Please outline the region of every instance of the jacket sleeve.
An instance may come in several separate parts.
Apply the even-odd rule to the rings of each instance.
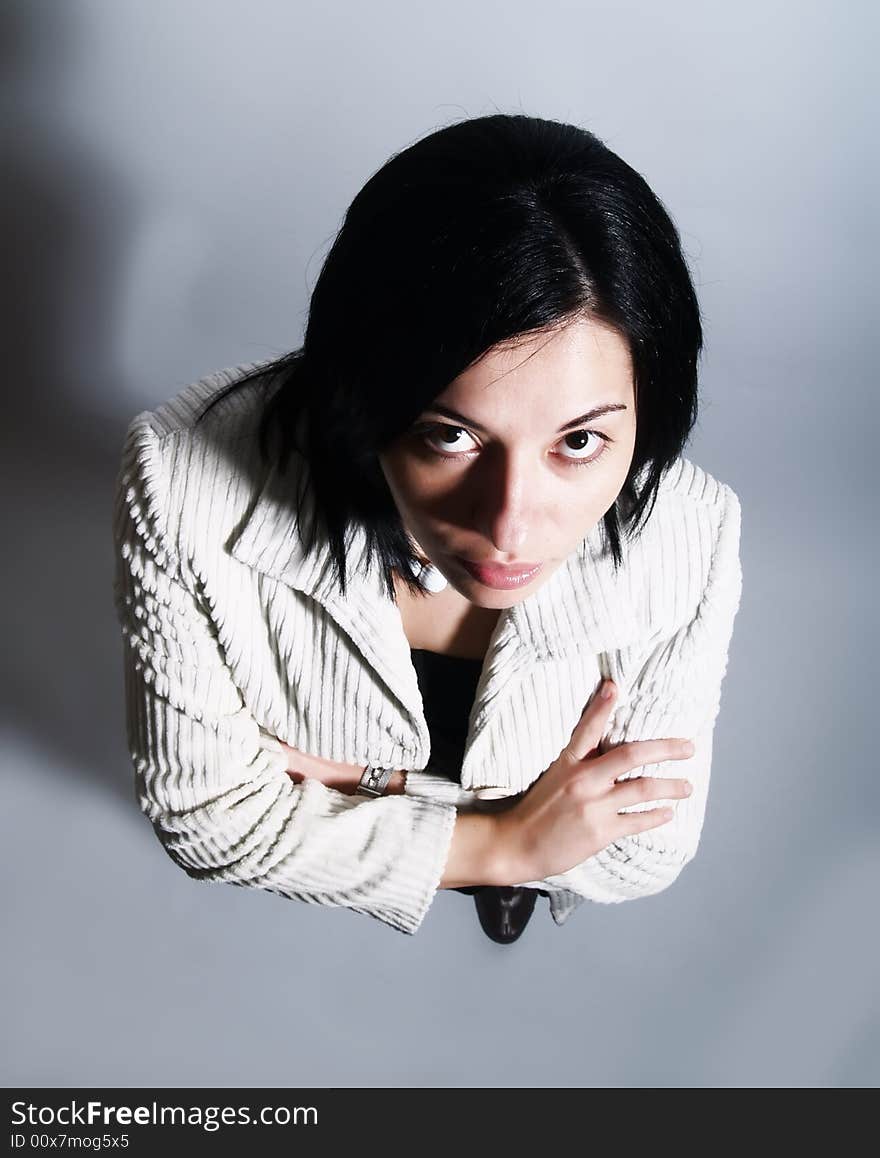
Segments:
[[[475,807],[477,798],[473,791],[463,788],[460,784],[448,777],[423,771],[410,771],[405,772],[404,792],[409,796],[453,804],[458,810],[470,810]]]
[[[576,906],[582,900],[611,903],[658,893],[673,883],[685,865],[695,857],[704,820],[710,779],[714,726],[719,711],[721,687],[727,669],[728,651],[743,584],[739,551],[741,517],[740,502],[731,488],[722,483],[723,501],[717,533],[708,541],[712,552],[706,585],[693,618],[671,636],[657,643],[644,662],[630,690],[629,698],[611,715],[605,749],[630,740],[683,737],[694,738],[695,754],[687,760],[671,760],[637,767],[620,779],[642,776],[686,778],[694,785],[691,797],[648,800],[619,810],[623,813],[658,808],[671,803],[675,816],[657,827],[619,839],[579,865],[542,881],[522,882],[554,892],[564,891]]]
[[[114,601],[123,636],[127,734],[139,804],[171,859],[193,879],[259,888],[305,902],[347,907],[410,934],[417,932],[443,877],[457,810],[451,802],[401,794],[373,799],[344,794],[312,778],[297,784],[286,774],[286,755],[249,712],[227,666],[209,615],[199,599],[197,584],[175,544],[155,456],[156,434],[139,416],[129,426],[115,492],[113,518],[115,554]]]

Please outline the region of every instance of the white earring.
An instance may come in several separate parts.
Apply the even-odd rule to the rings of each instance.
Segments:
[[[424,563],[415,560],[413,567],[413,573],[420,584],[424,589],[432,593],[437,593],[445,589],[448,585],[448,581],[441,571],[430,562]]]

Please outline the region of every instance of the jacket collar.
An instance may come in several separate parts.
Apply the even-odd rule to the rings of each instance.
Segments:
[[[347,535],[348,585],[345,598],[341,598],[325,539],[321,533],[310,552],[305,549],[299,537],[294,499],[296,492],[293,463],[303,461],[295,453],[284,476],[273,463],[247,517],[227,544],[233,558],[319,601],[353,640],[391,688],[408,703],[418,703],[418,688],[408,676],[414,675],[398,606],[387,595],[375,560],[368,560],[366,536],[361,527],[350,527]],[[584,650],[597,654],[625,646],[645,634],[633,605],[626,563],[615,576],[611,555],[602,551],[601,524],[597,524],[582,543],[582,550],[574,552],[538,590],[502,614],[489,645],[486,666],[490,669],[503,667],[505,673],[536,660],[547,662]],[[304,510],[310,520],[314,503],[310,490],[305,497]]]

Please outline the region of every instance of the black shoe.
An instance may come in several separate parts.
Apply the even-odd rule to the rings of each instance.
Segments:
[[[488,937],[497,943],[509,944],[517,940],[530,920],[539,893],[544,891],[521,886],[485,886],[474,893],[474,900],[480,924]]]

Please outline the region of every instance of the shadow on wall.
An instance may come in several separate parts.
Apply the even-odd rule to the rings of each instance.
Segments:
[[[158,404],[186,383],[170,383],[153,402],[139,404],[117,364],[121,315],[133,244],[143,217],[140,196],[88,140],[78,139],[70,125],[52,119],[63,108],[64,70],[70,68],[79,32],[72,9],[17,6],[0,11],[0,81],[8,108],[16,108],[15,135],[5,134],[3,245],[5,267],[3,313],[9,336],[2,445],[7,481],[4,491],[6,531],[14,546],[4,557],[6,662],[1,679],[5,725],[42,747],[47,775],[68,776],[70,767],[132,807],[132,817],[140,821],[125,734],[122,641],[113,604],[112,504],[126,426],[137,411]]]

